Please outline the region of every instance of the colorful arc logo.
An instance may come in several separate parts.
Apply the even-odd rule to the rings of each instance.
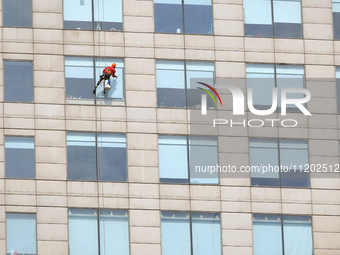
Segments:
[[[207,84],[200,82],[196,82],[198,83],[204,86],[205,86],[211,90],[217,97],[218,98],[221,105],[222,107],[222,102],[220,97],[216,90],[211,86]],[[204,91],[212,98],[214,102],[216,107],[217,107],[217,104],[215,99],[211,92],[203,88],[197,87],[199,89]]]

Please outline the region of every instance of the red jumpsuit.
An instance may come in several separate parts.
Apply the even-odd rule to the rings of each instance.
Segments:
[[[103,69],[103,74],[108,75],[106,76],[111,76],[112,74],[112,77],[115,77],[116,69],[111,66],[109,66]]]

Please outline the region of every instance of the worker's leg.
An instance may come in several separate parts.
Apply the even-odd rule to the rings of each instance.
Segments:
[[[104,78],[104,76],[102,75],[100,75],[100,78],[98,82],[97,83],[97,87],[99,85]]]

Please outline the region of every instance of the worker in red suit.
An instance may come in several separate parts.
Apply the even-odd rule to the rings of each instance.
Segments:
[[[108,84],[111,85],[110,77],[119,77],[115,75],[116,71],[115,66],[116,68],[116,64],[114,63],[110,66],[108,66],[103,69],[103,73],[100,77],[99,81],[98,81],[96,86],[93,92],[95,94],[97,86],[98,87],[102,80],[108,80]]]

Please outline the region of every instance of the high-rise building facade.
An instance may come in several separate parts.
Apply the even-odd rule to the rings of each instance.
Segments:
[[[339,166],[340,110],[340,87],[336,79],[340,79],[340,0],[57,0],[0,0],[0,57],[0,254],[77,255],[270,255],[340,255],[340,179]],[[306,116],[292,106],[286,118],[298,120],[295,129],[267,123],[262,127],[236,125],[221,127],[222,132],[214,136],[196,136],[190,133],[190,103],[187,96],[191,78],[232,78],[248,80],[241,88],[246,93],[246,86],[254,88],[254,106],[258,109],[269,109],[268,89],[285,87],[278,80],[283,77],[297,78],[293,86],[308,89],[312,99],[304,105],[312,115]],[[260,174],[249,173],[248,178],[235,177],[194,178],[189,171],[194,160],[235,167],[239,171],[243,166],[270,165],[303,165],[311,169],[297,178],[282,173]],[[104,93],[101,85],[93,95],[92,90],[104,67],[116,63],[117,79],[112,81],[111,89]],[[253,78],[266,78],[268,83],[261,85],[249,81]],[[266,119],[252,114],[246,107],[246,119]],[[267,119],[283,119],[279,109]],[[313,177],[319,171],[333,172],[329,176]],[[232,111],[232,100],[222,100]],[[202,157],[192,157],[192,150]]]

